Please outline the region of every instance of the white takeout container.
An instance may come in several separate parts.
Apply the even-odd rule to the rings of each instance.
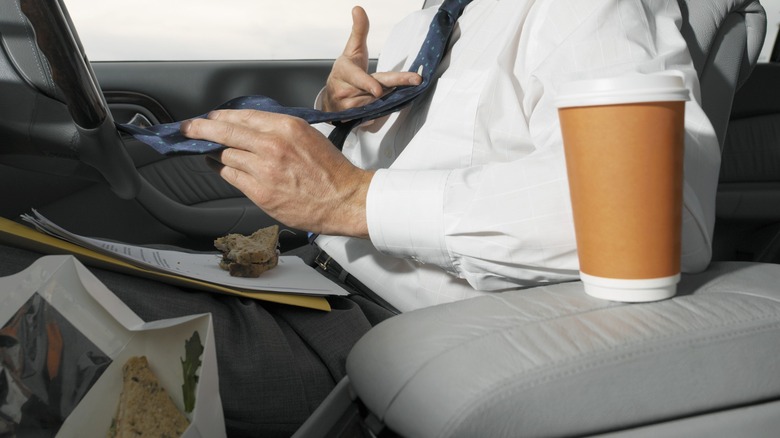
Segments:
[[[191,423],[182,437],[225,437],[225,427],[219,391],[214,335],[210,313],[145,323],[73,256],[44,256],[20,273],[0,279],[0,327],[4,327],[24,304],[36,293],[112,360],[108,366],[64,421],[56,437],[105,437],[115,414],[122,386],[122,367],[130,356],[146,355],[152,369],[178,408],[184,412],[182,389],[183,377],[181,361],[185,356],[185,343],[197,330],[204,348],[198,373],[199,378],[193,412],[187,415]]]

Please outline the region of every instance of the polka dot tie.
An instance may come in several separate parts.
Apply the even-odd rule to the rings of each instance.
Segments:
[[[423,78],[422,83],[416,86],[401,87],[365,106],[337,112],[326,112],[310,108],[284,106],[270,98],[263,96],[245,96],[230,100],[215,109],[252,109],[289,115],[301,118],[310,123],[332,122],[336,126],[329,138],[339,150],[352,128],[366,121],[385,116],[401,109],[425,92],[434,80],[434,74],[444,55],[457,20],[465,8],[473,0],[445,0],[437,12],[430,26],[424,43],[409,70],[420,74]],[[129,123],[118,125],[118,129],[149,145],[162,154],[168,155],[179,154],[201,154],[219,150],[225,146],[211,142],[188,139],[180,133],[180,121],[143,128]]]

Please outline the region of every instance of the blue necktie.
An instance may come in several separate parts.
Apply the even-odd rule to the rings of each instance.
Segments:
[[[246,96],[233,99],[215,109],[251,109],[290,115],[304,119],[311,124],[331,121],[336,127],[328,138],[340,149],[346,137],[352,128],[366,121],[385,116],[403,108],[424,92],[432,83],[434,73],[443,57],[456,22],[465,8],[473,0],[445,0],[440,7],[431,24],[425,41],[409,70],[420,73],[423,79],[418,86],[401,87],[365,106],[337,112],[326,112],[310,108],[284,106],[270,98],[263,96]],[[130,124],[117,125],[120,130],[151,146],[161,154],[202,154],[221,149],[225,146],[211,142],[186,138],[180,132],[181,121],[144,128]],[[205,114],[198,117],[204,118]]]

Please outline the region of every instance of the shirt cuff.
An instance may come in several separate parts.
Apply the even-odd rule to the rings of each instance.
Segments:
[[[334,128],[334,126],[330,123],[324,122],[311,125],[325,136],[328,137]],[[314,102],[313,108],[318,110],[322,110],[322,104],[323,96],[325,89],[324,86],[317,95]]]
[[[443,205],[444,191],[451,170],[398,170],[378,169],[373,177],[368,191],[366,212],[370,239],[379,252],[393,256],[413,259],[420,262],[438,265],[448,271],[453,272],[452,261],[444,241]]]
[[[314,104],[314,109],[321,110],[323,109],[323,96],[325,91],[325,87],[323,87],[318,93],[315,99]]]

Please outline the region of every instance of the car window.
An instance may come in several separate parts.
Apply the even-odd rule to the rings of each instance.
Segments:
[[[216,60],[333,59],[341,53],[351,29],[351,8],[358,3],[367,11],[371,24],[368,43],[371,56],[376,58],[393,25],[409,13],[422,7],[422,0],[134,0],[64,0],[88,56],[93,61],[142,60]]]
[[[352,6],[359,4],[367,10],[371,23],[369,46],[371,56],[376,57],[393,25],[410,12],[421,7],[424,0],[228,0],[224,1],[204,0],[135,0],[131,2],[124,0],[64,0],[76,26],[88,56],[92,61],[109,60],[208,60],[281,59],[330,59],[338,56],[348,35],[351,23],[350,12]],[[767,36],[760,58],[761,63],[768,61],[780,27],[780,0],[762,0],[768,19]]]
[[[760,0],[765,9],[767,14],[767,33],[765,42],[759,60],[761,62],[768,62],[780,28],[780,0]]]

